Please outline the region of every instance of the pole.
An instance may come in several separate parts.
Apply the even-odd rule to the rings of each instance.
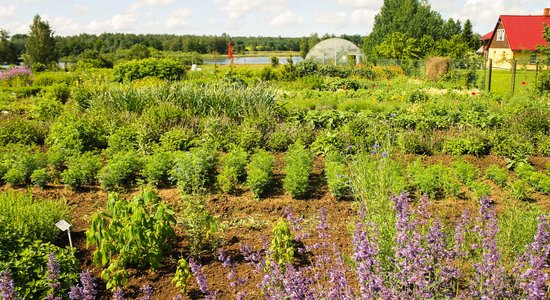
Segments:
[[[487,84],[487,92],[490,92],[491,90],[491,81],[493,77],[493,59],[489,59],[489,76]]]
[[[70,231],[70,227],[68,230],[67,228],[68,236],[71,249],[72,247],[73,249],[73,247]]]
[[[512,67],[512,71],[511,88],[511,93],[512,97],[514,95],[515,85],[516,73],[517,61],[515,60],[513,60]]]

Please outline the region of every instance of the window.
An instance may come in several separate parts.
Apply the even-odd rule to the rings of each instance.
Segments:
[[[504,41],[505,32],[504,29],[497,29],[497,33],[496,40],[499,41]]]
[[[533,65],[537,63],[537,54],[535,53],[531,53],[530,57],[529,64]]]

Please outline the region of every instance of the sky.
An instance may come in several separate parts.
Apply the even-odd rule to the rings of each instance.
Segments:
[[[368,35],[372,30],[375,16],[383,5],[383,0],[182,0],[91,0],[0,0],[0,28],[8,30],[11,35],[19,33],[28,33],[30,24],[34,15],[39,14],[43,20],[47,20],[55,34],[63,36],[85,33],[99,34],[104,32],[215,35],[227,34],[231,36],[274,36],[293,37],[308,36],[313,33],[324,34],[351,34]],[[474,32],[482,35],[492,30],[500,14],[541,15],[545,7],[550,7],[550,1],[534,0],[435,0],[429,1],[433,10],[439,12],[444,19],[452,18],[464,22],[467,18],[472,21]]]

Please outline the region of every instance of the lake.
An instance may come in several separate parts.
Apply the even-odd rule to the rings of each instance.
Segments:
[[[234,57],[234,64],[243,65],[249,64],[260,65],[267,65],[271,64],[271,57]],[[213,59],[203,59],[203,64],[211,64],[230,65],[230,59],[226,57],[222,57],[224,58],[219,58],[215,60]],[[299,56],[292,56],[292,60],[294,64],[303,60],[303,58]],[[287,64],[287,57],[279,57],[279,64]]]

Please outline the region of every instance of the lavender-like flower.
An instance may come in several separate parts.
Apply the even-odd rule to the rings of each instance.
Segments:
[[[69,292],[69,298],[72,300],[83,300],[84,298],[84,296],[82,288],[78,286],[72,286]]]
[[[10,272],[6,270],[6,271],[2,272],[1,276],[0,277],[0,296],[5,300],[14,300],[18,299],[16,294],[15,291],[14,283]]]
[[[288,264],[284,275],[283,282],[284,290],[287,296],[291,300],[297,300],[316,299],[314,294],[310,287],[312,280],[308,276],[304,270],[309,270],[306,268],[299,270],[292,265]]]
[[[125,300],[124,295],[124,291],[120,288],[118,288],[114,291],[113,296],[113,300]]]
[[[329,280],[330,286],[328,294],[328,300],[350,300],[354,299],[351,290],[350,286],[347,279],[345,275],[346,271],[344,265],[341,255],[337,248],[335,244],[333,244],[334,265],[329,269]]]
[[[190,258],[189,261],[189,265],[191,269],[192,272],[196,278],[197,283],[201,292],[205,295],[205,299],[209,300],[214,299],[214,297],[210,290],[208,288],[207,282],[205,277],[201,270],[202,266],[192,258]]]
[[[6,70],[0,71],[0,81],[3,80],[8,80],[16,77],[23,76],[28,76],[32,75],[31,69],[29,67],[25,66],[16,66]]]
[[[528,257],[530,266],[520,277],[521,280],[520,287],[524,292],[527,300],[539,300],[546,299],[548,287],[547,283],[548,279],[548,273],[544,271],[548,266],[547,262],[550,255],[550,225],[546,216],[542,215],[538,219],[539,222],[534,242],[527,246],[525,257]]]
[[[353,236],[353,245],[354,249],[353,258],[356,264],[356,269],[360,287],[361,299],[376,299],[380,298],[380,294],[384,288],[380,264],[378,259],[379,253],[379,235],[378,231],[369,230],[375,226],[371,223],[364,224],[360,221],[356,226]],[[363,214],[364,209],[362,209],[360,214]],[[360,217],[360,219],[364,219],[364,217]]]
[[[247,278],[238,278],[236,268],[236,263],[232,262],[230,257],[221,247],[218,251],[218,258],[222,263],[223,267],[229,270],[227,277],[230,283],[230,286],[235,289],[237,297],[243,297],[247,294],[243,291],[239,291],[239,287],[243,285],[247,282]]]
[[[50,253],[48,256],[47,269],[48,267],[48,274],[47,278],[50,283],[50,289],[51,287],[50,293],[51,294],[47,295],[46,300],[56,300],[61,299],[60,297],[56,297],[55,294],[60,285],[59,281],[60,275],[60,267],[57,261],[54,253]]]
[[[80,274],[80,280],[81,286],[73,286],[69,292],[69,296],[71,300],[91,300],[95,299],[96,290],[95,289],[95,283],[93,282],[93,278],[91,272],[85,271]]]
[[[142,291],[142,297],[141,295],[140,300],[151,300],[152,298],[153,291],[153,287],[150,285],[143,285],[140,289],[141,293]]]
[[[175,296],[171,299],[174,300],[183,300],[183,296],[180,294],[179,294]]]
[[[288,221],[292,228],[296,233],[294,236],[295,236],[295,241],[299,241],[310,237],[309,233],[305,232],[303,232],[303,219],[295,216],[292,210],[289,206],[287,206],[284,211],[285,214]]]

